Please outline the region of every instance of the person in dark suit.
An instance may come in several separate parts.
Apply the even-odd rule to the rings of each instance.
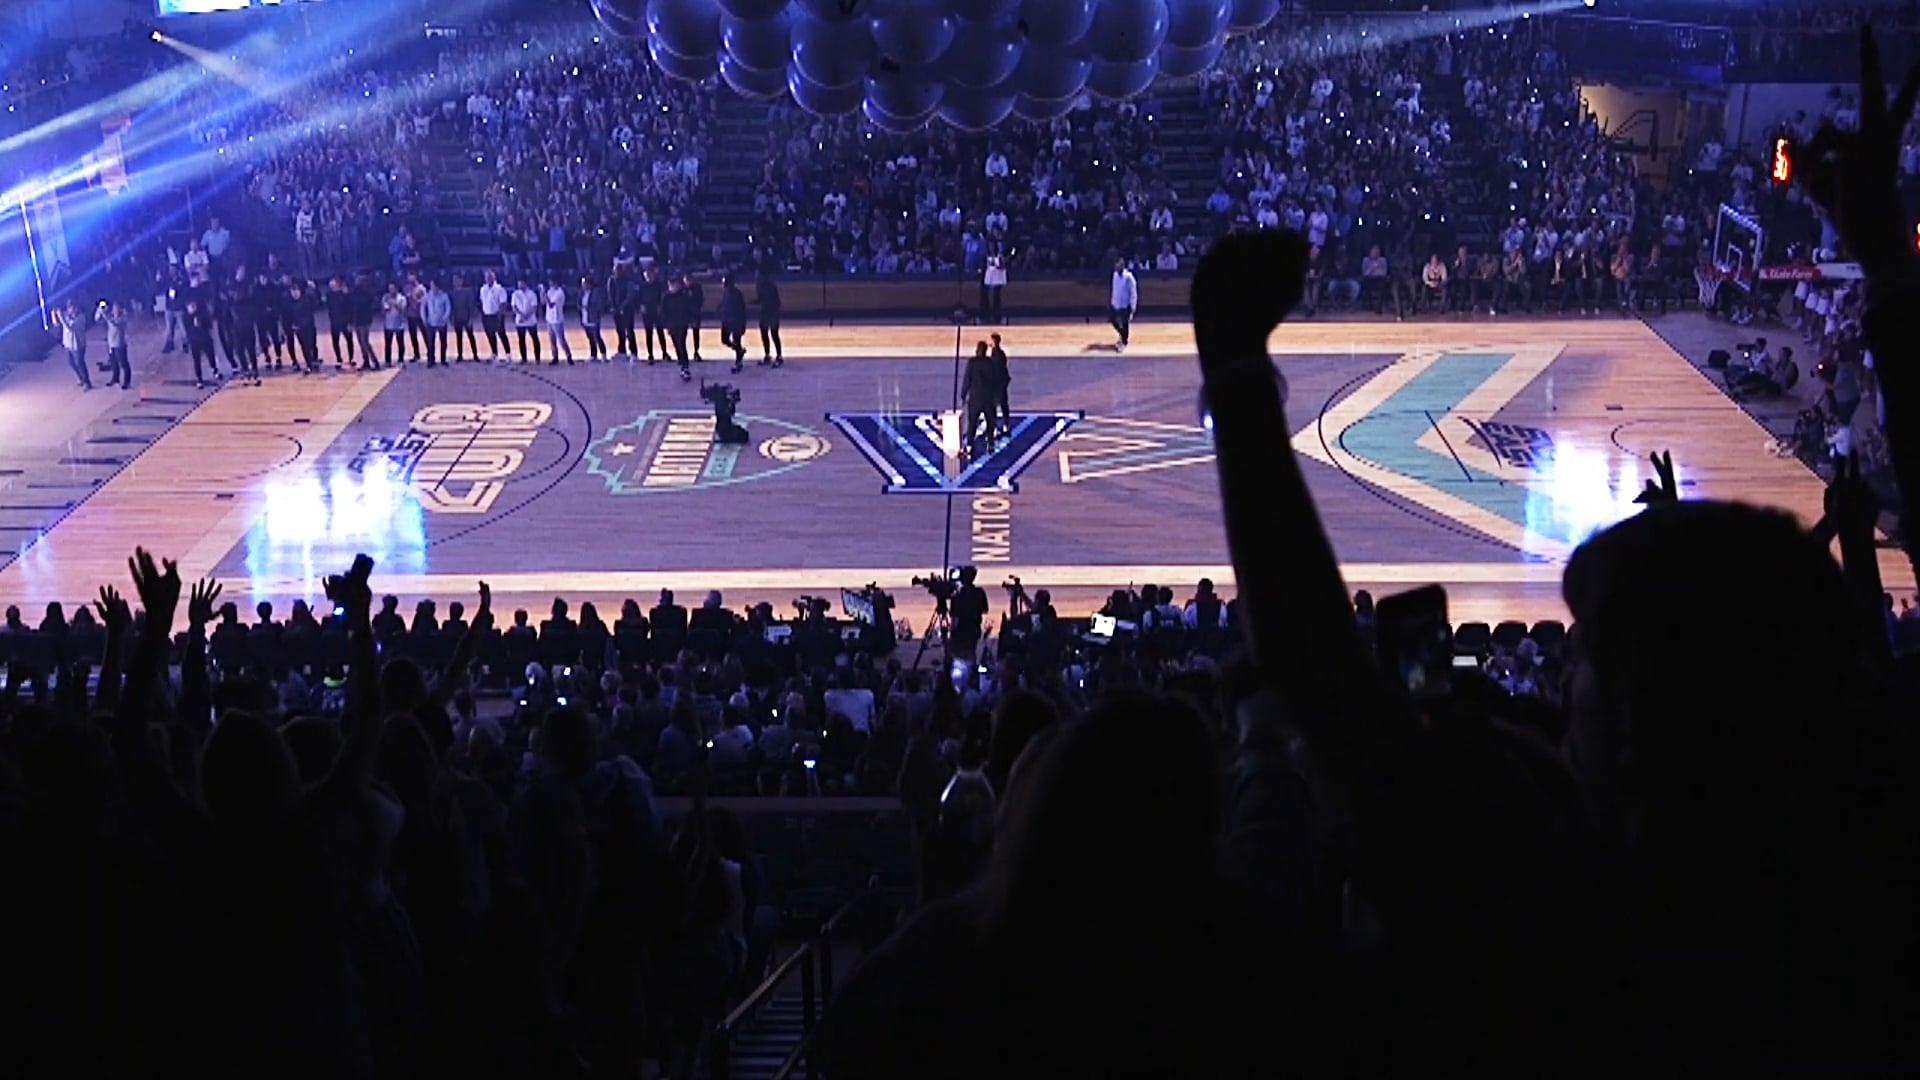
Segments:
[[[691,347],[693,360],[697,362],[703,359],[700,350],[704,316],[705,299],[703,286],[689,273],[683,273],[681,280],[682,288],[686,295],[690,314]]]
[[[567,603],[564,599],[556,598],[551,606],[551,617],[540,625],[539,648],[541,662],[550,665],[572,665],[578,661],[580,653],[580,637],[578,624],[569,616]]]
[[[1011,429],[1009,396],[1010,370],[1008,357],[1002,345],[1001,335],[994,333],[990,335],[991,346],[990,354],[997,393],[996,407],[997,413],[997,430],[1003,434],[1010,434]]]
[[[288,347],[291,355],[297,351],[298,355],[293,357],[296,366],[303,362],[307,373],[319,372],[321,365],[317,325],[317,315],[321,305],[310,284],[296,277],[290,280],[285,297],[283,314],[289,339]]]
[[[742,339],[746,328],[746,300],[730,272],[723,279],[723,290],[719,306],[720,339],[723,345],[733,350],[735,359],[732,371],[737,374],[743,369],[744,356],[746,352]]]
[[[579,296],[581,319],[588,340],[590,361],[607,360],[606,346],[600,325],[608,307],[607,291],[599,286],[593,274],[582,277]]]
[[[655,341],[658,334],[661,358],[666,358],[668,345],[662,321],[662,306],[665,298],[666,290],[657,267],[648,265],[639,284],[637,301],[646,348],[648,363],[655,363]]]
[[[217,382],[221,373],[215,353],[214,341],[215,321],[207,306],[197,299],[187,301],[185,317],[186,341],[194,366],[195,388],[204,386],[203,360],[211,369],[210,373]]]
[[[987,342],[981,341],[976,344],[976,352],[968,361],[964,370],[961,394],[965,409],[963,435],[968,453],[973,452],[982,437],[991,440],[993,428],[992,418],[998,395],[997,381]]]
[[[762,272],[756,283],[756,301],[759,311],[759,327],[763,350],[762,366],[780,367],[784,362],[780,335],[781,299],[778,286],[770,272]]]
[[[635,317],[639,299],[639,284],[634,278],[630,265],[619,265],[609,283],[608,298],[616,333],[614,360],[637,361],[639,349],[634,332]]]
[[[524,610],[515,610],[513,618],[513,625],[502,634],[502,650],[516,677],[534,659],[538,651],[538,637],[529,622],[528,613]]]
[[[673,591],[664,588],[660,594],[660,600],[650,613],[651,636],[656,660],[670,659],[685,642],[688,625],[688,616],[685,608],[675,603]]]
[[[693,321],[692,300],[679,277],[668,281],[667,290],[661,301],[658,317],[663,327],[663,354],[667,343],[671,343],[673,358],[678,364],[683,382],[692,379],[687,343],[688,333]]]

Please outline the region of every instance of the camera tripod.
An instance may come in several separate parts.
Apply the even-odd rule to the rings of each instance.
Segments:
[[[937,597],[935,610],[921,636],[920,643],[910,670],[918,670],[930,643],[937,632],[944,645],[951,633],[951,616],[947,601],[944,597]]]

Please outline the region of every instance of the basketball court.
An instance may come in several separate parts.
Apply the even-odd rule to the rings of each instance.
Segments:
[[[477,579],[491,582],[500,609],[543,609],[557,595],[609,608],[669,586],[691,601],[718,588],[732,607],[765,599],[786,612],[792,599],[876,582],[896,593],[903,615],[924,622],[926,602],[909,577],[970,562],[990,587],[1015,574],[1072,613],[1089,610],[1118,585],[1167,584],[1183,601],[1201,576],[1232,585],[1189,327],[1142,325],[1124,354],[1097,323],[1009,326],[1014,435],[992,453],[956,461],[944,412],[956,396],[955,331],[929,326],[791,327],[785,368],[731,374],[710,329],[700,377],[736,387],[747,443],[715,445],[712,406],[669,365],[477,365],[267,378],[265,386],[194,391],[179,357],[155,358],[140,389],[114,403],[81,447],[1,446],[0,526],[14,541],[0,579],[0,598],[33,613],[46,601],[83,602],[105,580],[125,585],[125,557],[136,543],[180,559],[183,575],[216,574],[234,601],[320,599],[320,580],[364,551],[376,557],[381,592],[471,601]],[[1561,617],[1558,582],[1567,555],[1588,534],[1634,511],[1652,450],[1672,450],[1688,497],[1742,498],[1817,518],[1823,488],[1806,467],[1766,452],[1767,433],[1640,322],[1609,320],[1440,324],[1307,323],[1283,327],[1272,345],[1290,385],[1289,438],[1299,454],[1351,586],[1385,592],[1434,581],[1448,586],[1456,619]],[[964,327],[957,342],[968,353],[984,329]]]

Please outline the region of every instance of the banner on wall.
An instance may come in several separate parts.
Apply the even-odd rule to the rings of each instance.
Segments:
[[[125,193],[130,183],[125,154],[124,137],[133,124],[129,115],[119,115],[102,121],[102,145],[97,157],[98,169],[97,174],[100,185],[108,192],[115,195]]]

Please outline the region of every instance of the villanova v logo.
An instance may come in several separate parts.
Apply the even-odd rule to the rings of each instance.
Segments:
[[[1012,413],[1010,435],[969,457],[962,454],[958,413],[834,413],[827,416],[883,475],[885,493],[959,494],[989,492],[1016,493],[1018,476],[1084,413],[1072,412]]]

